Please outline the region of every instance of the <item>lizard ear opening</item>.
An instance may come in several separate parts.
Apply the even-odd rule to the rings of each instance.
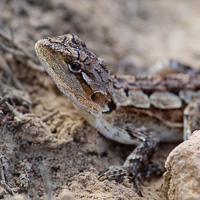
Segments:
[[[103,95],[99,92],[96,92],[91,95],[91,100],[95,102],[98,102],[100,99],[100,97],[101,99]]]
[[[105,104],[109,107],[109,111],[104,112],[104,113],[108,113],[114,110],[115,108],[116,110],[116,106],[114,102],[112,101],[114,100],[109,101],[106,96],[105,96],[100,92],[96,92],[91,95],[91,100],[96,103],[103,107]]]

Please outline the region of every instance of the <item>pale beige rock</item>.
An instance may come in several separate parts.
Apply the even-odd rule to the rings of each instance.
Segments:
[[[167,171],[164,175],[164,179],[162,187],[163,187],[165,197],[170,200],[200,200],[200,131],[195,131],[191,137],[186,141],[182,143],[173,150],[169,155],[166,162],[165,166]]]

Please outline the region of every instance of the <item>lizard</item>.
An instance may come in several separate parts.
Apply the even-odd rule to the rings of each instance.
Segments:
[[[200,97],[200,75],[191,72],[192,70],[177,63],[171,64],[171,69],[175,64],[175,71],[184,72],[188,73],[168,73],[164,75],[159,74],[142,76],[137,75],[135,76],[125,75],[111,76],[106,64],[103,59],[97,57],[97,55],[87,48],[86,44],[75,34],[67,34],[55,37],[48,37],[37,41],[35,45],[35,50],[37,57],[62,93],[66,95],[73,103],[78,111],[88,123],[99,131],[102,135],[111,140],[128,145],[136,145],[135,149],[127,158],[122,166],[111,166],[98,180],[122,180],[124,177],[131,176],[134,180],[142,170],[143,171],[148,164],[156,150],[159,141],[164,142],[173,142],[182,141],[183,135],[185,140],[189,138],[194,130],[199,128],[198,120],[200,119],[198,114]]]

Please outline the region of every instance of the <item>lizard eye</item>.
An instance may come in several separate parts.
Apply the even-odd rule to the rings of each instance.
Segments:
[[[74,73],[80,73],[81,71],[81,64],[79,63],[70,63],[72,64],[68,64],[69,70]]]

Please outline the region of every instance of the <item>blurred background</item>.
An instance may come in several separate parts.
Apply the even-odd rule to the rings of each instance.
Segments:
[[[25,117],[29,114],[29,121],[24,124],[16,120],[16,116],[6,104],[0,103],[0,130],[1,134],[0,141],[0,178],[5,181],[0,183],[0,199],[7,198],[17,193],[23,193],[32,199],[56,199],[64,189],[72,192],[76,199],[153,199],[157,200],[164,199],[160,188],[162,184],[162,177],[148,180],[142,186],[143,197],[139,196],[133,184],[126,181],[122,184],[107,181],[103,182],[98,181],[99,174],[104,171],[111,165],[121,165],[133,148],[124,146],[105,139],[93,128],[88,125],[79,115],[69,100],[60,93],[37,59],[34,52],[34,44],[38,39],[70,33],[76,34],[86,43],[89,48],[106,61],[112,74],[135,74],[144,71],[158,61],[169,59],[174,59],[193,67],[200,69],[200,0],[194,0],[107,0],[0,0],[0,96],[8,98],[8,102],[21,114]],[[161,162],[163,166],[168,154],[177,144],[162,144],[154,159]]]
[[[120,66],[125,69],[117,69],[121,72],[132,73],[131,66],[143,67],[147,67],[158,61],[168,58],[173,58],[185,63],[195,66],[200,66],[200,47],[199,43],[200,31],[200,25],[199,21],[200,17],[200,2],[197,0],[190,1],[184,0],[171,0],[167,1],[163,0],[154,1],[144,0],[143,1],[137,0],[72,0],[11,0],[0,0],[0,29],[13,37],[15,42],[24,45],[33,51],[35,41],[43,37],[60,35],[66,33],[74,33],[81,37],[92,50],[99,56],[112,66]],[[116,72],[116,68],[111,70]]]

